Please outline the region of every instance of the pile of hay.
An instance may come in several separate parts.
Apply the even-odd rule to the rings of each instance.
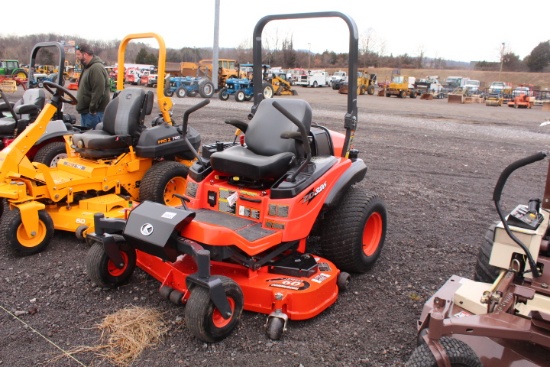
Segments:
[[[153,347],[161,341],[161,338],[168,330],[163,321],[161,313],[156,310],[133,306],[128,308],[123,309],[105,317],[97,327],[101,332],[100,346],[85,346],[79,347],[63,355],[57,357],[56,360],[65,357],[69,357],[74,359],[74,355],[81,353],[91,352],[109,361],[118,366],[124,367],[129,365],[148,347]]]
[[[154,346],[160,342],[162,336],[168,329],[163,323],[161,313],[156,310],[139,307],[131,307],[119,311],[104,318],[103,322],[97,326],[102,332],[101,339],[103,344],[98,347],[101,351],[101,355],[110,360],[115,364],[121,366],[127,366],[148,347]]]

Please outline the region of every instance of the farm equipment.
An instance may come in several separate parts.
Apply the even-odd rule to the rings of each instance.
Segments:
[[[368,73],[366,69],[361,71],[358,71],[358,75],[357,80],[358,89],[357,93],[360,95],[368,94],[369,95],[374,95],[377,79],[377,75],[372,73]],[[341,94],[348,94],[348,85],[347,80],[339,82],[339,87],[338,92]],[[334,84],[338,83],[338,82],[334,82]]]
[[[394,73],[389,84],[385,90],[386,97],[391,97],[393,94],[399,98],[404,98],[408,96],[411,98],[416,98],[417,92],[414,86],[417,78]]]
[[[254,84],[252,79],[246,78],[230,78],[226,80],[225,85],[219,92],[219,99],[224,100],[224,101],[228,100],[230,95],[234,95],[235,100],[239,102],[246,101],[250,101],[254,96]],[[266,81],[261,81],[262,89],[261,93],[264,98],[272,98],[274,94],[274,90],[272,84]]]
[[[278,96],[285,95],[291,95],[295,96],[299,93],[293,88],[291,83],[286,79],[286,73],[282,72],[273,73],[273,75],[269,80],[271,83],[274,90],[274,94]]]
[[[36,120],[45,105],[45,91],[29,87],[34,75],[32,71],[27,81],[29,88],[25,90],[22,97],[15,102],[10,102],[4,92],[0,91],[1,100],[0,105],[0,150],[6,148]],[[25,146],[25,153],[29,160],[39,162],[48,166],[55,166],[60,159],[66,156],[64,135],[80,132],[80,129],[74,126],[76,120],[73,116],[63,113],[60,108],[55,113],[38,139],[28,150]],[[56,48],[59,53],[60,66],[64,61],[64,50],[62,45],[56,42],[43,42],[35,45],[31,53],[30,65],[32,70],[39,50],[49,48]],[[63,84],[63,78],[56,74],[58,83]]]
[[[110,217],[124,217],[130,201],[147,200],[173,205],[172,192],[182,192],[185,188],[188,168],[194,158],[186,144],[200,145],[200,134],[190,128],[186,133],[187,140],[180,139],[183,133],[180,126],[173,124],[169,111],[172,105],[170,98],[163,97],[164,80],[160,79],[157,88],[158,103],[161,113],[149,129],[144,126],[144,118],[151,113],[153,106],[153,92],[137,87],[124,89],[122,67],[117,78],[118,96],[110,101],[105,111],[103,123],[95,129],[65,136],[66,158],[58,160],[56,168],[36,162],[32,163],[25,154],[39,139],[51,119],[61,108],[61,102],[76,104],[76,99],[69,90],[55,83],[44,82],[44,88],[53,95],[50,103],[46,105],[33,124],[29,125],[9,146],[0,152],[0,198],[7,199],[10,211],[3,214],[0,235],[17,255],[30,255],[46,249],[53,235],[54,229],[74,232],[78,238],[84,238],[88,230],[93,230],[93,213],[101,212]],[[159,72],[162,76],[166,52],[163,39],[153,33],[128,35],[119,45],[118,65],[124,65],[124,53],[129,40],[136,38],[156,38],[159,43]],[[206,104],[202,103],[185,112],[184,118]]]
[[[501,94],[497,93],[489,93],[485,99],[485,105],[488,106],[502,106],[503,102],[503,98],[502,98]]]
[[[428,76],[428,77],[416,80],[414,87],[419,91],[417,92],[421,95],[420,99],[426,100],[439,99],[443,98],[443,88],[439,81],[438,76]]]
[[[544,159],[549,153],[541,152],[512,163],[501,174],[494,189],[493,198],[500,221],[490,226],[479,252],[473,280],[454,275],[425,303],[420,319],[417,324],[419,344],[407,363],[406,367],[466,366],[504,367],[509,366],[548,366],[550,362],[550,291],[548,287],[550,283],[550,234],[548,224],[550,216],[549,196],[550,190],[550,175],[547,175],[543,201],[533,198],[525,205],[518,205],[505,218],[500,203],[500,198],[507,180],[517,169]]]
[[[170,97],[175,94],[178,98],[183,98],[187,96],[193,97],[199,95],[203,98],[211,98],[214,93],[214,86],[212,82],[206,78],[185,76],[187,77],[168,77],[168,83],[165,87],[164,91],[164,95]]]
[[[105,218],[99,213],[95,219],[95,231],[86,238],[92,244],[86,259],[87,273],[93,282],[104,287],[114,288],[128,282],[136,265],[160,282],[160,295],[179,305],[185,304],[185,324],[194,336],[205,342],[216,342],[230,335],[238,323],[243,310],[267,314],[266,331],[269,338],[278,340],[290,321],[309,319],[323,312],[337,300],[339,291],[346,288],[351,277],[347,272],[362,273],[372,267],[381,253],[386,231],[386,210],[383,202],[375,193],[355,185],[365,177],[367,166],[350,144],[357,125],[357,101],[355,88],[348,93],[344,135],[313,123],[311,106],[306,101],[292,98],[262,99],[262,84],[254,85],[254,104],[249,122],[229,118],[225,121],[245,133],[243,142],[220,142],[203,146],[202,154],[190,168],[186,190],[180,194],[181,206],[174,208],[144,200],[130,212],[127,219]],[[253,30],[254,80],[261,80],[262,29],[271,20],[323,17],[341,17],[350,29],[349,65],[352,85],[356,83],[358,38],[354,21],[340,12],[320,12],[308,14],[273,15],[262,18]],[[323,256],[310,252],[315,238]]]
[[[21,67],[18,60],[0,60],[0,84],[3,84],[5,82],[14,82],[18,85],[21,85],[25,87],[28,77],[28,72]]]
[[[532,108],[532,107],[534,103],[534,97],[530,97],[529,95],[525,94],[521,94],[516,96],[512,100],[507,103],[508,107],[519,108],[528,108],[528,109]]]

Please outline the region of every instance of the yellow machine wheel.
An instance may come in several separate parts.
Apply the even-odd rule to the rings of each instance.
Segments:
[[[6,212],[3,217],[0,227],[0,236],[5,239],[8,245],[17,256],[28,256],[43,251],[49,245],[54,233],[54,224],[49,214],[44,209],[38,212],[39,225],[37,233],[32,236],[27,235],[24,227],[19,209],[15,208]]]
[[[141,182],[140,189],[140,201],[147,200],[171,206],[178,206],[182,204],[181,200],[173,194],[185,194],[186,187],[187,183],[188,167],[181,163],[172,161],[162,161],[153,165],[147,172]]]

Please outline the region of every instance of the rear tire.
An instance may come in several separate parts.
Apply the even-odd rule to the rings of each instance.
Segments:
[[[213,96],[214,92],[214,86],[212,82],[208,81],[204,81],[200,83],[199,84],[199,93],[202,98],[210,98]]]
[[[148,170],[141,182],[140,191],[140,201],[147,200],[171,206],[181,206],[181,199],[175,196],[176,193],[184,195],[187,183],[188,167],[179,162],[169,161],[163,161],[155,164]]]
[[[358,187],[351,186],[337,207],[331,209],[323,220],[322,235],[320,243],[322,254],[340,269],[349,272],[364,273],[372,267],[380,255],[384,243],[386,232],[386,211],[383,201],[375,194]]]
[[[244,91],[237,91],[235,95],[235,100],[238,102],[243,102],[245,99],[245,95]]]
[[[39,149],[35,155],[33,161],[37,162],[42,163],[50,167],[56,167],[59,160],[67,157],[66,148],[64,142],[55,141],[46,144]]]
[[[262,89],[263,97],[266,99],[272,98],[274,94],[274,90],[272,85],[268,83],[264,82],[262,85]]]
[[[451,367],[483,367],[482,363],[473,350],[469,345],[457,339],[450,337],[442,337],[439,341],[449,359]],[[437,367],[438,365],[434,356],[426,344],[422,344],[416,348],[405,365],[407,367]]]
[[[497,223],[493,223],[486,232],[484,236],[484,239],[481,244],[477,257],[474,274],[474,280],[480,282],[493,283],[496,279],[500,273],[500,269],[489,264],[490,257],[493,245],[494,239],[495,228]]]
[[[230,335],[237,325],[241,316],[244,304],[244,299],[243,294],[238,284],[228,277],[220,276],[226,296],[231,308],[231,315],[228,319],[224,319],[212,301],[208,289],[200,286],[194,286],[187,302],[185,309],[185,322],[189,330],[199,339],[206,342],[215,342],[223,339]]]

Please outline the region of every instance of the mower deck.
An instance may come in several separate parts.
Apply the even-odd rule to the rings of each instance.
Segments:
[[[244,310],[268,314],[278,310],[288,315],[289,319],[296,320],[302,320],[311,318],[319,314],[330,306],[336,301],[338,294],[337,279],[340,272],[330,261],[310,254],[302,254],[294,258],[290,264],[276,263],[263,266],[257,270],[252,270],[239,265],[226,262],[211,261],[211,273],[217,275],[225,275],[235,280],[241,288],[244,296]],[[137,250],[137,265],[162,283],[161,288],[166,286],[179,291],[183,293],[183,304],[187,299],[189,295],[185,280],[188,275],[196,273],[198,269],[192,257],[187,255],[181,255],[175,263],[163,261],[159,258],[141,251]],[[288,262],[289,258],[285,258],[284,262]],[[300,267],[305,264],[305,268]]]

